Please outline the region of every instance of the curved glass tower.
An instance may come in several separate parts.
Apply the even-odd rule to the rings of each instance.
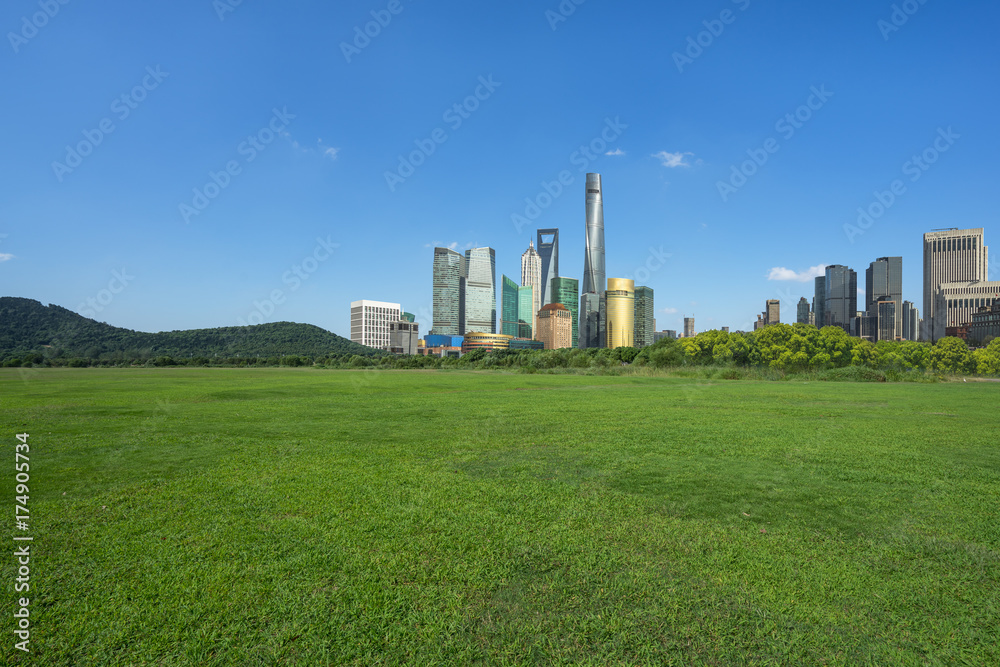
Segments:
[[[603,202],[602,198],[601,175],[595,173],[588,173],[586,177],[586,231],[583,293],[603,294],[606,289],[604,233]]]

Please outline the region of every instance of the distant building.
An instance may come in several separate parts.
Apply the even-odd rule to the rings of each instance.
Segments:
[[[824,316],[827,324],[843,328],[846,332],[851,333],[851,321],[857,311],[857,273],[845,265],[830,265],[826,267],[825,284],[826,303]]]
[[[572,348],[579,347],[579,280],[574,278],[556,277],[551,280],[551,303],[559,303],[563,305],[570,311],[572,318]]]
[[[419,323],[408,321],[401,318],[398,322],[389,322],[389,346],[388,351],[394,354],[407,355],[413,355],[417,353],[419,334]]]
[[[489,247],[468,249],[466,253],[465,261],[466,269],[464,321],[466,330],[496,333],[497,327],[496,306],[495,251]]]
[[[570,311],[562,303],[553,303],[542,307],[538,314],[538,331],[535,338],[543,343],[545,349],[553,349],[568,348],[572,346],[572,317]]]
[[[774,325],[780,323],[780,301],[776,299],[770,299],[766,301],[765,316],[766,326]]]
[[[418,348],[417,353],[424,356],[430,356],[458,358],[462,357],[462,348],[459,346],[437,346],[431,347],[426,346]]]
[[[535,288],[528,286],[522,286],[518,288],[518,326],[517,337],[521,338],[532,339],[534,335],[534,323],[536,318],[533,314],[533,310],[536,300],[534,297]]]
[[[977,312],[972,315],[972,321],[969,327],[968,338],[982,345],[986,345],[988,339],[1000,338],[1000,300],[996,300],[990,307],[982,306],[977,309]]]
[[[523,349],[540,350],[544,349],[544,345],[542,341],[522,338],[515,338],[510,341],[509,345],[509,349],[519,350]]]
[[[874,315],[876,323],[876,329],[874,339],[876,341],[886,340],[891,341],[896,340],[896,325],[897,321],[896,312],[896,302],[892,297],[884,296],[878,298],[873,307],[874,312],[869,311],[869,316]]]
[[[556,301],[552,294],[552,282],[559,274],[559,230],[555,228],[537,230],[537,252],[541,260],[540,307]]]
[[[684,320],[684,337],[686,338],[695,337],[695,321],[694,317],[689,318],[685,317]]]
[[[515,281],[505,275],[502,275],[501,286],[501,334],[517,337],[519,334],[519,312],[518,295],[519,287]]]
[[[797,313],[796,322],[802,324],[810,324],[810,305],[808,301],[805,297],[801,297],[797,305]]]
[[[675,339],[677,338],[677,334],[676,330],[663,330],[661,331],[656,331],[653,335],[654,343],[664,338]]]
[[[365,300],[351,302],[351,341],[376,349],[388,350],[390,346],[390,323],[400,321],[402,312],[400,304],[385,302]]]
[[[654,292],[652,288],[638,285],[635,289],[634,306],[634,322],[633,347],[641,348],[652,344],[655,329],[654,308]]]
[[[542,261],[541,257],[534,247],[533,243],[529,239],[529,248],[522,254],[521,261],[522,276],[520,285],[532,287],[533,301],[530,323],[533,331],[537,328],[537,313],[543,304],[541,300],[544,289],[542,283]]]
[[[579,347],[584,349],[591,348],[600,348],[606,346],[606,310],[605,293],[607,289],[605,266],[605,257],[602,180],[599,173],[587,173],[585,184],[585,253],[579,312]]]
[[[971,324],[974,315],[982,307],[990,307],[1000,299],[1000,281],[978,281],[976,282],[951,282],[938,285],[935,295],[934,306],[933,334],[935,340],[947,335],[946,331],[948,327],[961,327]]]
[[[411,323],[416,321],[415,318],[415,314],[407,312],[403,312],[401,318],[401,319]]]
[[[871,263],[866,272],[866,297],[865,308],[868,313],[875,314],[876,303],[886,296],[895,303],[896,322],[890,340],[902,337],[902,257],[882,257]],[[880,321],[879,326],[881,332],[886,332],[884,323]]]
[[[730,333],[730,327],[726,326],[722,327],[721,326],[720,330],[725,333]]]
[[[628,279],[612,278],[607,280],[606,303],[606,314],[607,348],[628,347],[633,346],[635,307],[635,291],[634,280]]]
[[[925,233],[923,237],[923,315],[927,330],[922,332],[921,339],[932,342],[945,335],[945,329],[956,322],[956,313],[948,312],[943,319],[938,317],[937,307],[939,287],[945,284],[983,282],[988,280],[988,248],[984,243],[983,228],[955,229]]]
[[[453,335],[462,335],[464,331],[463,309],[465,302],[465,280],[466,276],[465,257],[461,254],[447,248],[435,248],[433,266],[433,321],[430,334]]]
[[[463,339],[461,336],[449,336],[430,334],[425,336],[424,341],[424,345],[427,347],[461,347]]]
[[[920,329],[919,328],[919,312],[911,301],[904,301],[902,305],[902,339],[906,341],[915,341],[919,340]]]
[[[826,309],[826,280],[825,276],[820,276],[815,278],[815,287],[813,303],[814,321],[815,326],[821,328],[827,324],[825,313]]]
[[[508,349],[512,337],[500,334],[481,332],[470,332],[465,335],[462,345],[462,353],[464,354],[477,349],[491,350],[500,349]]]

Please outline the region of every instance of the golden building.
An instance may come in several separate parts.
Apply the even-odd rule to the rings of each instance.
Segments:
[[[628,279],[609,278],[607,282],[606,301],[606,316],[607,348],[612,349],[618,347],[633,347],[635,287],[634,280]]]
[[[561,303],[552,303],[546,305],[537,312],[538,332],[536,338],[544,344],[544,349],[555,349],[572,347],[572,326],[573,320],[571,311]]]
[[[465,334],[461,348],[463,354],[476,349],[484,349],[488,350],[499,349],[508,349],[510,341],[514,336],[499,334],[476,332],[470,332]]]

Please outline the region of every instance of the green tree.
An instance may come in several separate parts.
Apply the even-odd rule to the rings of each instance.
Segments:
[[[964,340],[956,337],[946,337],[937,341],[931,350],[930,357],[932,368],[937,371],[953,373],[965,373],[974,372],[975,368],[973,356]]]

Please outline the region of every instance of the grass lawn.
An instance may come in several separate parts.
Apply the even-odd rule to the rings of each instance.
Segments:
[[[30,433],[31,591],[32,655],[13,649],[11,610],[3,621],[6,663],[50,665],[595,664],[1000,665],[1000,383],[883,384],[701,381],[672,378],[497,374],[485,372],[179,368],[0,370],[0,429],[8,458],[0,486],[13,515],[15,433]],[[10,537],[0,567],[10,611],[16,568]]]

